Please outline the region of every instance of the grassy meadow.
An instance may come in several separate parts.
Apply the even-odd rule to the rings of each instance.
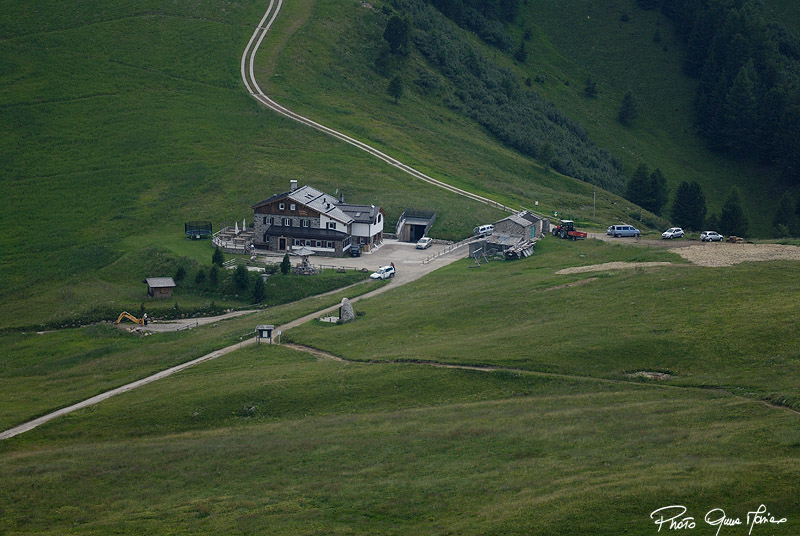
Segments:
[[[248,348],[49,424],[1,444],[0,529],[6,534],[357,534],[649,534],[656,530],[648,513],[666,504],[684,504],[696,517],[717,506],[741,516],[761,503],[790,520],[770,534],[792,534],[799,528],[797,416],[715,390],[668,389],[655,385],[560,377],[523,372],[487,372],[439,369],[415,364],[352,364],[323,360],[285,348],[263,346]]]
[[[787,261],[704,268],[690,265],[669,249],[545,239],[530,259],[471,267],[466,259],[356,305],[357,321],[342,326],[308,322],[282,337],[346,358],[341,362],[278,346],[250,346],[0,442],[0,534],[287,534],[433,534],[447,535],[654,534],[650,511],[683,503],[698,522],[696,534],[713,534],[702,515],[715,507],[741,518],[762,503],[786,524],[755,528],[751,534],[791,535],[800,532],[800,355],[797,344],[799,264]],[[20,332],[18,327],[72,321],[104,311],[137,310],[144,299],[143,277],[167,275],[179,265],[209,268],[212,248],[183,238],[183,221],[207,218],[217,228],[251,216],[250,206],[298,180],[326,191],[343,190],[347,201],[382,204],[391,225],[405,208],[436,209],[435,238],[458,239],[503,214],[412,179],[353,148],[266,111],[247,95],[239,79],[239,56],[268,3],[260,1],[84,1],[66,8],[53,0],[0,1],[0,147],[2,282],[0,286],[0,430],[248,338],[259,323],[280,325],[377,287],[376,281],[181,332],[139,337],[102,324],[45,332]],[[426,173],[513,206],[533,207],[576,219],[582,228],[599,229],[640,212],[614,194],[598,190],[595,217],[590,185],[557,174],[499,144],[483,130],[410,84],[397,106],[385,92],[387,80],[373,69],[386,2],[287,1],[257,59],[261,86],[280,103],[380,148]],[[756,229],[771,220],[772,178],[749,163],[720,161],[702,148],[687,119],[693,87],[678,71],[679,48],[655,12],[633,11],[633,0],[608,6],[580,1],[565,4],[535,0],[526,7],[525,25],[533,31],[524,66],[491,49],[485,53],[523,78],[541,76],[537,89],[633,169],[640,161],[662,168],[672,186],[686,179],[702,183],[713,211],[727,191],[722,183],[757,176],[761,190],[743,188]],[[218,297],[189,284],[175,292],[181,307],[244,307],[244,296]],[[647,103],[633,128],[614,122],[618,99],[631,88]],[[559,275],[559,269],[616,261],[673,263],[659,267]],[[600,98],[588,101],[581,92],[588,74],[600,81]],[[402,71],[412,78],[429,67],[413,53]],[[436,367],[434,363],[496,367],[492,371]],[[304,296],[289,277],[284,302]],[[668,380],[650,380],[632,375],[642,371],[668,373]],[[330,282],[307,293],[323,292],[351,281]],[[653,51],[653,29],[662,31],[662,48]],[[626,55],[628,71],[605,51]],[[631,11],[629,23],[619,22],[619,11]],[[739,526],[719,534],[746,534]]]
[[[0,428],[6,429],[52,411],[201,356],[253,336],[256,324],[279,325],[338,303],[345,297],[352,298],[379,287],[383,282],[369,282],[324,296],[315,296],[283,305],[264,309],[245,316],[224,320],[192,330],[159,333],[148,337],[136,336],[107,324],[37,333],[14,333],[0,334],[0,342],[8,354],[0,364]]]
[[[721,389],[749,397],[781,399],[800,410],[800,359],[794,327],[800,320],[795,283],[800,267],[796,262],[747,263],[727,268],[706,268],[688,265],[677,254],[658,248],[641,248],[592,240],[576,243],[545,239],[531,259],[519,263],[497,262],[471,269],[467,260],[449,266],[424,279],[359,306],[365,315],[350,325],[329,327],[309,323],[292,331],[288,338],[350,359],[376,361],[424,361],[498,366],[543,372],[624,380],[637,371],[665,372],[674,376],[666,384]],[[558,275],[554,272],[566,266],[590,265],[619,260],[631,262],[669,261],[677,264],[650,268]]]
[[[567,116],[581,124],[596,144],[609,150],[623,162],[629,176],[641,162],[663,171],[672,193],[681,181],[697,181],[703,186],[710,212],[719,212],[732,184],[740,187],[754,234],[769,234],[772,217],[784,185],[769,171],[752,162],[731,160],[712,153],[693,130],[692,109],[696,82],[681,72],[682,50],[666,19],[656,11],[640,11],[632,0],[611,5],[582,1],[566,2],[529,1],[521,12],[519,24],[509,29],[515,40],[523,39],[522,27],[530,31],[528,57],[523,64],[494,49],[484,46],[486,57],[517,75],[520,80],[535,79],[532,89],[556,104]],[[380,10],[392,2],[373,2],[374,9],[332,1],[301,0],[285,7],[287,16],[277,18],[274,32],[265,39],[262,49],[280,51],[279,55],[264,53],[259,57],[262,85],[279,102],[372,144],[429,173],[477,192],[505,192],[504,203],[538,200],[546,213],[556,210],[577,220],[604,227],[611,219],[634,220],[631,209],[610,193],[598,192],[598,203],[605,206],[592,218],[592,205],[563,197],[566,191],[591,195],[591,191],[557,174],[545,172],[539,164],[503,150],[483,130],[447,108],[443,101],[449,89],[441,79],[439,93],[422,91],[413,81],[431,68],[414,52],[394,70],[406,80],[406,93],[396,106],[385,92],[389,77],[376,71],[375,61],[383,44],[381,36],[385,22]],[[630,127],[622,126],[616,119],[622,97],[627,90],[636,94],[641,116]],[[586,98],[583,90],[588,77],[599,81],[599,97]],[[483,173],[487,160],[512,174]],[[499,162],[510,159],[521,163],[513,168]],[[652,41],[657,29],[662,36],[660,44]],[[623,13],[630,14],[627,23],[619,20]],[[474,41],[476,37],[464,31],[465,38]]]
[[[764,275],[779,268],[790,282],[798,263],[762,263],[715,269],[690,266],[668,250],[590,241],[577,242],[541,241],[533,258],[468,268],[469,261],[458,262],[421,279],[356,304],[357,318],[352,324],[327,326],[313,321],[285,333],[282,337],[330,351],[353,361],[339,362],[283,347],[263,345],[244,348],[0,443],[0,531],[6,534],[222,534],[554,534],[653,534],[652,510],[672,504],[684,504],[706,530],[701,517],[714,507],[741,518],[761,504],[788,521],[765,534],[793,534],[800,526],[797,488],[800,447],[797,406],[798,356],[793,334],[796,290]],[[20,358],[2,370],[6,426],[237,340],[259,322],[281,323],[339,300],[338,295],[316,298],[185,332],[137,339],[100,326],[3,341]],[[669,261],[673,265],[634,270],[557,275],[559,269],[614,261]],[[756,301],[773,315],[750,314],[748,322],[730,323]],[[668,381],[645,380],[627,375],[641,370],[671,373]],[[492,371],[433,367],[433,362],[499,367]],[[32,392],[50,392],[50,397],[29,399]]]

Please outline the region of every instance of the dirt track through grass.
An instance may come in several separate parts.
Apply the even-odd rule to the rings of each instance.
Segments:
[[[571,380],[618,384],[625,384],[644,385],[651,387],[681,390],[708,391],[709,388],[663,384],[650,373],[632,374],[631,377],[643,377],[654,381],[628,381],[616,379],[542,372],[516,368],[497,366],[463,365],[463,364],[416,360],[410,361],[366,361],[346,359],[331,353],[312,347],[294,343],[284,343],[282,346],[313,355],[317,357],[342,363],[360,364],[371,363],[384,365],[388,363],[405,364],[413,364],[438,368],[465,370],[483,372],[507,372],[517,374],[526,374]],[[738,399],[758,402],[772,409],[781,410],[800,415],[800,411],[784,406],[735,394],[717,387],[718,391],[727,393]]]

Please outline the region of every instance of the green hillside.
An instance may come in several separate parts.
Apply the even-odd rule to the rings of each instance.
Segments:
[[[698,181],[704,188],[711,212],[718,212],[732,185],[737,185],[743,192],[754,232],[768,234],[776,202],[784,190],[771,170],[758,167],[754,162],[731,160],[710,151],[692,129],[692,104],[696,83],[681,72],[682,51],[668,20],[656,12],[639,10],[633,0],[611,7],[591,2],[550,3],[528,2],[517,24],[507,29],[514,39],[522,39],[522,26],[529,30],[528,57],[523,65],[513,60],[511,55],[482,44],[485,57],[516,74],[518,80],[535,79],[532,90],[553,101],[561,110],[587,130],[592,140],[622,160],[628,175],[641,163],[663,171],[673,192],[680,181]],[[383,42],[380,36],[387,16],[374,12],[384,7],[404,14],[403,2],[374,3],[375,9],[343,9],[337,4],[317,2],[303,12],[308,21],[289,40],[277,61],[264,57],[262,75],[277,100],[347,132],[353,133],[405,158],[439,170],[453,169],[452,159],[467,162],[471,154],[459,154],[457,141],[447,136],[448,151],[431,151],[443,145],[451,112],[446,105],[449,86],[439,77],[439,89],[432,94],[420,88],[418,80],[436,69],[414,52],[396,70],[407,80],[407,91],[399,106],[392,106],[384,91],[389,79],[377,72],[374,66]],[[640,116],[631,127],[622,126],[616,119],[622,95],[630,90],[638,97]],[[586,78],[598,80],[599,96],[594,100],[583,95]],[[492,177],[458,176],[458,180],[476,186],[491,184]],[[516,180],[542,181],[535,171]],[[470,133],[468,124],[458,129],[478,138],[483,128]],[[462,31],[464,38],[480,44],[473,35]],[[660,44],[652,41],[656,30],[662,35]],[[299,11],[306,1],[292,7]],[[290,25],[287,17],[279,28]],[[316,73],[325,75],[315,83]],[[630,14],[624,23],[621,14]]]
[[[796,289],[797,263],[747,263],[729,269],[689,266],[667,251],[591,241],[577,242],[543,241],[532,259],[469,268],[466,260],[355,306],[362,314],[349,325],[306,324],[285,334],[356,361],[338,362],[279,346],[252,346],[56,420],[0,444],[0,530],[5,534],[319,534],[554,534],[654,534],[650,511],[678,503],[697,515],[697,529],[713,530],[701,517],[714,507],[741,517],[762,503],[785,524],[767,527],[775,534],[798,532],[800,505],[796,492],[800,438],[797,429],[798,374]],[[235,341],[254,319],[242,318],[163,337],[131,338],[103,326],[3,339],[20,357],[0,370],[0,381],[24,383],[35,396],[15,391],[0,420],[13,423],[44,410],[49,390],[63,403],[82,396],[102,379],[114,384],[124,377]],[[645,269],[559,275],[556,269],[613,261],[657,261],[676,264]],[[301,315],[314,305],[298,303],[259,316],[278,323]],[[756,298],[777,315],[752,315],[749,305]],[[497,370],[433,367],[435,361],[456,365],[493,365]],[[640,370],[671,374],[662,381],[631,376]],[[768,275],[777,267],[789,276],[777,283]],[[730,323],[729,317],[751,319],[746,323]]]
[[[0,534],[67,534],[425,534],[448,535],[655,534],[651,511],[670,504],[685,504],[700,533],[713,533],[702,517],[715,507],[742,519],[761,504],[785,524],[755,527],[752,534],[797,534],[800,528],[800,465],[797,261],[748,262],[724,269],[693,266],[669,250],[618,243],[545,239],[530,259],[471,267],[466,259],[383,294],[356,303],[357,320],[347,325],[308,323],[282,334],[287,339],[328,351],[346,362],[266,343],[245,347],[0,442]],[[348,201],[382,204],[392,224],[404,208],[436,209],[435,238],[459,239],[502,213],[418,181],[350,146],[269,112],[247,95],[239,77],[240,55],[269,2],[261,0],[100,1],[0,0],[0,140],[2,283],[0,287],[0,430],[241,341],[260,323],[280,325],[374,288],[368,285],[277,306],[187,331],[137,337],[103,324],[35,332],[29,327],[96,320],[111,311],[137,310],[145,299],[142,278],[186,267],[191,280],[211,263],[209,243],[184,239],[183,221],[208,218],[216,228],[251,216],[249,206],[298,180],[328,191],[343,190]],[[621,219],[639,225],[653,236],[667,223],[607,191],[582,181],[555,171],[566,150],[559,143],[545,167],[541,143],[505,109],[499,117],[481,116],[480,92],[497,80],[498,92],[482,95],[493,112],[499,101],[525,104],[535,124],[582,151],[574,168],[619,190],[614,161],[628,174],[641,163],[662,169],[672,189],[683,179],[703,184],[712,211],[718,211],[731,183],[742,188],[755,232],[768,233],[777,194],[772,171],[717,156],[693,132],[690,107],[695,83],[680,73],[680,46],[660,14],[638,10],[633,0],[614,2],[527,0],[515,21],[502,27],[513,45],[501,51],[450,21],[426,13],[429,35],[453,45],[453,63],[475,71],[463,81],[411,45],[408,57],[386,58],[382,33],[390,16],[421,5],[415,0],[294,0],[285,4],[258,57],[258,80],[278,102],[371,144],[436,178],[511,205],[575,218],[581,228],[599,230]],[[556,270],[604,262],[671,262],[655,267],[559,275]],[[220,296],[191,283],[175,292],[182,308],[204,308]],[[627,127],[616,122],[620,99],[627,90],[637,93],[641,116]],[[405,80],[405,92],[395,105],[386,88],[394,75]],[[246,298],[227,294],[216,306],[242,307]],[[498,140],[506,122],[518,145],[510,148]],[[298,298],[301,284],[288,278],[284,296]],[[597,99],[584,94],[587,77],[598,80]],[[512,56],[528,31],[524,63]],[[789,13],[789,2],[770,3]]]
[[[19,326],[67,320],[109,309],[137,307],[142,299],[142,261],[153,247],[165,254],[207,263],[210,253],[206,244],[187,244],[182,238],[184,220],[210,219],[216,228],[248,216],[250,204],[286,187],[291,177],[327,190],[344,189],[351,201],[383,204],[392,222],[405,207],[432,208],[440,213],[434,235],[453,239],[463,237],[475,224],[496,219],[499,213],[419,183],[360,152],[268,112],[246,95],[239,78],[239,56],[264,6],[257,2],[221,4],[208,2],[171,4],[86,3],[66,12],[45,1],[34,4],[3,3],[0,48],[2,100],[0,173],[5,187],[0,216],[5,281],[0,296],[7,312],[0,326]],[[426,172],[513,205],[531,206],[538,200],[543,211],[555,210],[584,221],[592,213],[589,186],[543,170],[541,166],[503,147],[461,116],[433,107],[422,96],[412,106],[413,93],[398,107],[390,106],[379,82],[372,77],[368,110],[382,110],[383,115],[353,115],[349,131],[379,144],[381,135],[392,136],[391,150]],[[294,58],[285,28],[296,29],[307,16],[308,3],[288,4],[275,31],[264,44],[262,58]],[[597,209],[599,222],[628,217],[630,204],[600,192]],[[336,12],[340,18],[365,12],[355,2]],[[314,116],[323,119],[338,100],[332,99]],[[300,59],[292,76],[306,76]],[[404,128],[396,138],[392,123]],[[309,78],[325,80],[329,73]]]

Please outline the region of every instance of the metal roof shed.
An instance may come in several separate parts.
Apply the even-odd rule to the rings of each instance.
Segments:
[[[157,277],[155,278],[146,278],[145,281],[148,287],[147,295],[159,299],[172,298],[173,289],[176,285],[172,277]]]

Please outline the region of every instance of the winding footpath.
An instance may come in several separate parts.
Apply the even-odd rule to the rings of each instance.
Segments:
[[[365,143],[323,125],[290,110],[279,104],[266,95],[260,87],[254,73],[255,58],[261,44],[279,13],[282,6],[283,0],[271,0],[268,8],[255,30],[246,47],[241,60],[241,75],[245,86],[252,97],[262,104],[279,114],[315,129],[360,149],[417,179],[453,193],[496,208],[504,211],[513,213],[517,210],[490,199],[456,187],[431,177]]]

